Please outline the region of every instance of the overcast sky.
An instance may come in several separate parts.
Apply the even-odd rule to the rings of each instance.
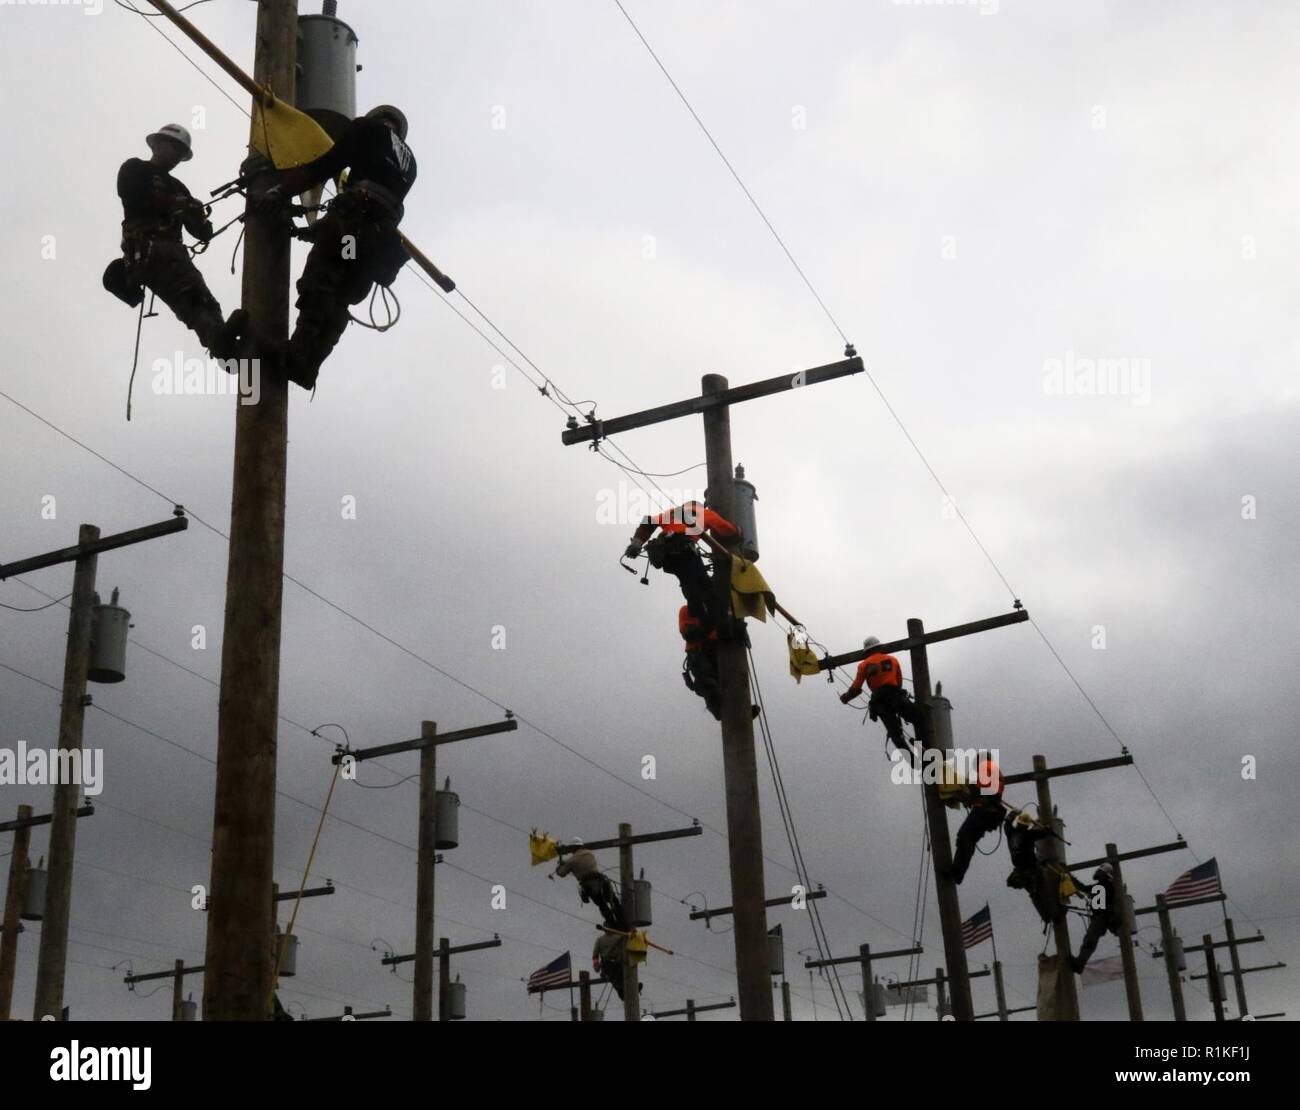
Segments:
[[[903,636],[909,616],[938,628],[1026,607],[1138,764],[1053,782],[1074,859],[1186,840],[1189,848],[1125,866],[1139,906],[1200,860],[1218,858],[1237,933],[1268,935],[1241,953],[1246,966],[1300,959],[1294,693],[1297,603],[1296,195],[1300,195],[1295,9],[1275,2],[894,4],[627,0],[627,7],[860,353],[873,379],[1011,586],[988,563],[865,374],[735,408],[734,454],[758,489],[761,566],[780,599],[833,652]],[[473,1019],[567,1019],[567,999],[528,999],[520,980],[567,949],[585,967],[597,914],[527,859],[528,828],[590,839],[704,823],[705,835],[638,850],[655,892],[654,952],[642,975],[650,1007],[728,999],[735,991],[732,937],[689,921],[682,901],[730,903],[717,726],[681,683],[676,583],[656,573],[647,589],[615,566],[649,488],[583,447],[561,447],[563,416],[454,313],[473,310],[407,274],[395,284],[404,315],[387,335],[351,328],[323,370],[315,399],[291,394],[286,572],[339,607],[285,585],[275,876],[285,890],[300,882],[340,733],[307,729],[340,722],[356,747],[498,720],[507,706],[531,722],[516,732],[442,749],[438,765],[462,796],[461,843],[437,874],[437,932],[460,944],[501,934],[503,947],[457,959]],[[842,341],[612,0],[342,0],[360,40],[359,109],[387,100],[405,108],[420,170],[403,228],[568,396],[608,417],[696,394],[703,372],[744,383],[838,360]],[[231,397],[157,395],[154,362],[201,353],[166,307],[144,327],[131,423],[123,419],[136,316],[99,287],[118,240],[117,166],[165,121],[192,128],[196,157],[177,172],[197,195],[236,176],[247,136],[244,115],[136,15],[109,4],[0,7],[0,57],[10,98],[0,137],[15,159],[0,196],[5,227],[0,561],[72,544],[82,521],[111,533],[168,518],[172,501],[227,531],[234,424]],[[129,995],[121,976],[203,959],[204,921],[188,891],[208,879],[227,544],[196,520],[186,533],[100,557],[100,592],[119,586],[135,621],[125,683],[93,687],[84,745],[105,751],[105,789],[79,831],[67,1000],[77,1018],[165,1019],[169,993]],[[796,824],[835,955],[909,943],[922,847],[919,795],[889,781],[881,730],[838,702],[825,681],[789,679],[781,630],[751,624],[755,659]],[[368,766],[335,797],[310,878],[339,888],[301,907],[299,975],[281,988],[296,1014],[410,1006],[409,966],[394,977],[371,948],[413,951],[417,805],[411,755]],[[1004,771],[1116,756],[1121,748],[1030,624],[934,647],[959,743],[999,748]],[[0,609],[0,747],[54,745],[67,611],[57,605],[29,615]],[[990,836],[960,891],[964,916],[990,903],[1011,1006],[1033,1002],[1041,928],[1024,894],[1005,887],[1006,849]],[[699,419],[630,432],[614,441],[668,493],[699,494],[705,482]],[[784,926],[796,1018],[834,1017],[829,989],[800,968],[813,931],[802,913],[771,911]],[[207,35],[251,69],[255,5],[217,0],[190,13]],[[768,896],[796,880],[760,749]],[[1171,1015],[1154,916],[1143,917],[1138,960],[1148,1018]],[[1298,1013],[1300,982],[1291,968],[1246,977],[1251,1011]],[[225,309],[238,303],[231,232],[198,261]],[[1076,375],[1093,359],[1129,360],[1120,390],[1081,396]],[[22,935],[14,1012],[30,1014],[39,925]],[[1122,983],[1082,992],[1085,1019],[1125,1015]],[[1184,937],[1222,936],[1222,910],[1210,905],[1177,912]],[[24,803],[48,813],[49,788],[1,786],[0,818]],[[931,882],[922,935],[926,976],[943,960]],[[53,598],[71,590],[67,565],[24,578]],[[47,598],[9,580],[0,603],[29,609]],[[17,406],[17,402],[162,493],[159,497]],[[1187,982],[1189,1018],[1211,1017],[1204,982]],[[242,106],[247,98],[206,60],[197,63]],[[989,979],[973,984],[977,1012],[994,1008]]]

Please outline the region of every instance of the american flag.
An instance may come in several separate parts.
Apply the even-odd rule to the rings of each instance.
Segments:
[[[1216,859],[1213,858],[1183,874],[1164,893],[1168,905],[1173,906],[1197,899],[1221,895],[1222,891]]]
[[[990,910],[987,903],[983,909],[961,924],[962,932],[963,948],[969,949],[991,938],[993,933]]]
[[[567,985],[571,980],[571,961],[570,952],[566,953],[531,974],[527,981],[527,993],[539,993],[543,988]]]
[[[1084,988],[1114,980],[1122,979],[1124,975],[1122,957],[1117,956],[1105,959],[1095,960],[1086,965],[1082,973],[1082,984]]]

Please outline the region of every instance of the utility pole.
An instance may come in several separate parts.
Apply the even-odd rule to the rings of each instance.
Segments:
[[[1169,982],[1175,1021],[1184,1023],[1187,1019],[1178,965],[1178,956],[1176,940],[1165,895],[1161,893],[1155,897],[1161,933],[1163,953]]]
[[[175,959],[172,970],[125,976],[123,982],[134,991],[135,984],[171,978],[173,982],[172,997],[172,1022],[182,1021],[183,989],[183,978],[188,975],[204,974],[204,965],[186,967],[182,959]]]
[[[63,1003],[77,821],[74,814],[80,802],[81,786],[73,781],[55,784],[49,837],[47,891],[39,945],[34,1021],[48,1015],[58,1019]],[[82,745],[97,561],[95,553],[76,558],[65,657],[58,745],[60,751],[81,752]],[[97,526],[84,524],[79,528],[78,545],[91,545],[101,536]]]
[[[1058,1020],[1079,1021],[1080,1017],[1078,996],[1073,971],[1069,963],[1071,948],[1067,914],[1063,911],[1055,914],[1052,923],[1056,954],[1056,999],[1058,1007]],[[1047,764],[1044,755],[1034,755],[1032,762],[1036,778],[1035,782],[1039,815],[1055,832],[1057,825],[1057,819],[1051,796],[1050,781],[1046,775]],[[1054,863],[1065,868],[1065,855],[1062,841],[1056,836],[1048,836],[1039,843],[1040,857],[1046,864]]]
[[[1227,938],[1231,965],[1238,1005],[1238,1018],[1243,1017],[1248,1013],[1242,969],[1237,951],[1237,942],[1232,921],[1225,916],[1224,920],[1225,930]]]
[[[32,806],[20,804],[17,809],[18,826],[15,830],[11,855],[2,926],[0,926],[0,1021],[10,1020],[19,933],[22,929],[20,918],[25,894],[28,850],[30,842],[30,826],[26,823],[32,816]]]
[[[974,1020],[974,1015],[965,950],[962,940],[961,916],[957,887],[951,878],[952,854],[945,808],[940,800],[937,782],[923,781],[926,817],[934,864],[933,868],[947,971],[951,986],[953,1018],[959,1021]],[[1012,613],[927,633],[921,620],[913,618],[907,621],[908,636],[901,640],[822,659],[818,668],[828,670],[862,661],[869,654],[909,650],[913,675],[914,694],[918,709],[915,729],[924,765],[926,751],[944,752],[936,743],[931,700],[932,696],[927,645],[1027,621],[1029,615],[1017,599]]]
[[[1115,896],[1120,904],[1111,910],[1116,913],[1119,925],[1119,940],[1130,1021],[1140,1022],[1144,1020],[1143,1015],[1138,975],[1132,940],[1129,903],[1121,869],[1121,859],[1115,844],[1109,842],[1106,846],[1106,857],[1113,870],[1113,887]]]
[[[748,662],[743,644],[733,635],[722,635],[715,652],[721,693],[720,706],[729,854],[735,921],[738,993],[742,1020],[773,1020],[767,937],[761,818]],[[723,406],[706,409],[703,418],[709,493],[714,509],[730,521],[735,518],[729,407]],[[713,584],[718,595],[717,612],[731,614],[731,555],[717,556]],[[722,375],[704,375],[701,391],[706,395],[724,393],[729,383]]]
[[[1001,963],[995,958],[993,965],[993,973],[997,1006],[997,1015],[1000,1021],[1005,1022],[1009,1020],[1009,1012],[1007,1006]]]
[[[451,1021],[450,1000],[450,956],[457,954],[500,947],[503,943],[498,935],[494,934],[493,940],[459,945],[452,945],[447,937],[440,938],[437,948],[439,961],[438,1021]],[[399,964],[416,961],[418,966],[418,954],[395,955],[390,953],[381,959],[381,965],[393,967]],[[568,983],[553,987],[540,988],[542,990],[571,989],[574,984]]]
[[[188,522],[178,505],[171,520],[102,538],[96,525],[81,524],[77,545],[0,565],[0,580],[66,562],[74,562],[73,590],[71,595],[60,714],[58,749],[63,752],[77,753],[75,766],[80,766],[85,710],[90,701],[86,691],[89,675],[96,574],[98,554],[186,530]],[[47,892],[39,946],[34,1013],[35,1021],[49,1015],[57,1020],[62,1014],[77,821],[82,785],[76,782],[59,782],[55,786],[49,833]],[[74,767],[71,754],[65,766]]]
[[[1209,933],[1203,935],[1203,946],[1205,953],[1210,992],[1216,1022],[1224,1022],[1225,1016],[1221,987],[1222,983],[1216,958],[1214,954],[1214,944]]]
[[[579,973],[579,989],[580,1007],[579,1020],[583,1022],[590,1022],[592,1013],[591,1000],[591,974],[585,970]]]
[[[730,874],[735,915],[735,948],[740,1015],[742,1020],[774,1020],[767,942],[761,820],[747,656],[743,644],[730,635],[719,639],[717,656],[721,695],[721,720]],[[597,443],[609,435],[702,412],[703,417],[710,505],[723,516],[734,520],[734,489],[729,415],[731,405],[862,372],[863,362],[849,346],[844,361],[731,389],[723,375],[704,375],[700,396],[602,422],[593,418],[585,429],[572,419],[561,437],[565,446],[585,442]],[[730,553],[715,551],[714,584],[722,613],[731,614]]]
[[[287,454],[288,382],[279,371],[261,374],[258,404],[237,404],[229,553],[219,701],[217,763],[203,1010],[205,1020],[268,1020],[274,961],[267,897],[273,882],[277,731],[283,584]],[[246,207],[242,298],[263,355],[288,337],[290,242],[281,219],[257,211],[251,196]],[[259,0],[253,80],[287,103],[294,103],[297,44],[297,0]],[[257,137],[258,113],[254,112],[251,134]]]
[[[332,758],[335,763],[348,759],[358,762],[374,758],[411,751],[420,752],[419,807],[417,850],[417,885],[415,974],[413,984],[413,1021],[434,1021],[433,995],[434,930],[437,796],[437,771],[436,748],[450,743],[517,730],[519,722],[509,713],[505,720],[487,725],[471,727],[439,735],[435,721],[422,721],[420,738],[351,751],[341,750]]]
[[[793,1020],[792,1015],[790,987],[788,981],[783,979],[781,986],[782,1003],[783,1013],[783,1020],[789,1022]]]
[[[924,951],[921,946],[873,953],[868,943],[860,944],[857,955],[804,961],[805,969],[810,969],[856,964],[860,967],[864,985],[863,997],[866,1020],[872,1022],[876,1020],[873,992],[874,979],[873,962],[896,957],[918,955]]]
[[[634,907],[635,876],[631,842],[632,831],[630,823],[620,823],[618,827],[619,847],[619,861],[622,919],[621,924],[624,932],[630,935],[636,929],[633,923]],[[624,1003],[624,1021],[634,1022],[640,1020],[638,968],[630,957],[629,945],[625,944],[623,1005]]]
[[[183,1001],[183,988],[184,960],[178,958],[174,962],[172,1008],[172,1021],[181,1021],[181,1009]]]

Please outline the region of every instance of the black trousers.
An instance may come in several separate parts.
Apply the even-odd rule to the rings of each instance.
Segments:
[[[902,720],[915,727],[916,720],[916,706],[907,691],[900,686],[894,685],[886,685],[878,688],[871,694],[868,705],[869,714],[872,720],[879,720],[885,725],[889,738],[898,747],[908,746],[902,730]]]
[[[704,700],[707,708],[714,718],[720,720],[721,690],[718,675],[716,651],[716,642],[708,642],[686,652],[684,675],[688,688]]]
[[[606,926],[615,929],[623,929],[621,902],[610,879],[602,873],[595,873],[580,881],[580,891],[584,899],[596,904]]]
[[[1075,971],[1080,971],[1086,965],[1101,939],[1108,932],[1112,931],[1113,921],[1113,915],[1111,911],[1098,909],[1090,913],[1088,925],[1077,956],[1074,962]]]
[[[1000,827],[1003,817],[1003,807],[997,798],[985,798],[972,806],[957,833],[956,846],[952,866],[952,877],[954,882],[960,884],[970,864],[978,841],[986,834]]]
[[[720,611],[720,601],[716,593],[715,585],[693,540],[685,536],[672,535],[664,539],[662,570],[677,578],[686,603],[692,614],[703,621],[707,632],[720,629],[723,615]]]

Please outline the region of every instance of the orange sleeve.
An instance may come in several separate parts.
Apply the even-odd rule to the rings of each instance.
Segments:
[[[706,509],[704,513],[704,521],[705,527],[712,531],[720,537],[726,539],[736,538],[739,534],[739,530],[728,520],[712,510]]]

